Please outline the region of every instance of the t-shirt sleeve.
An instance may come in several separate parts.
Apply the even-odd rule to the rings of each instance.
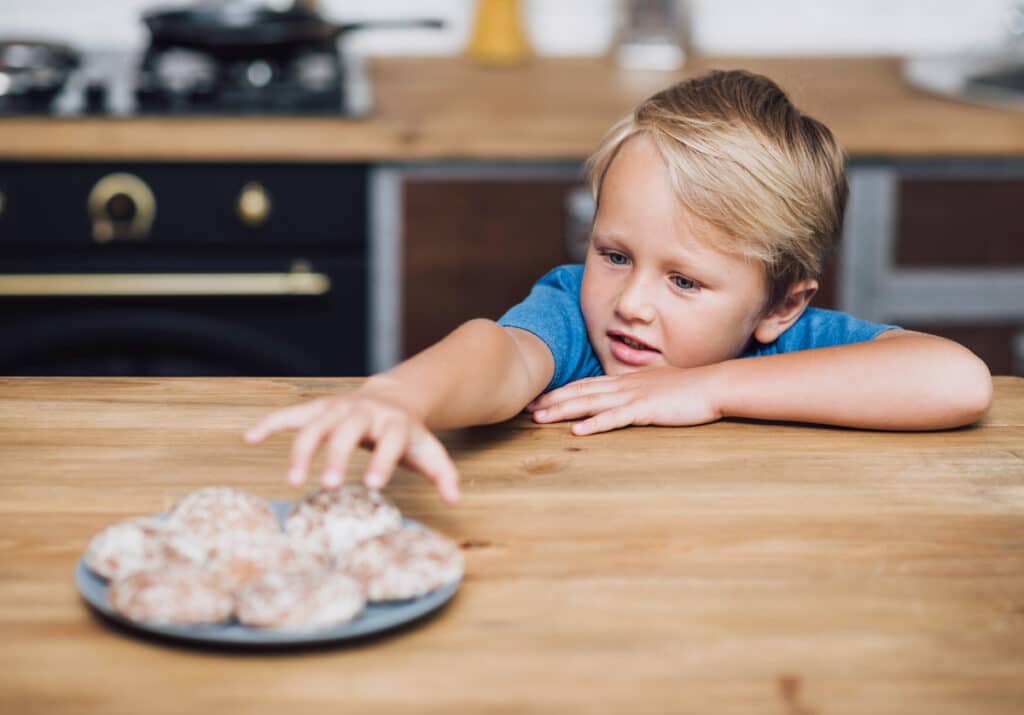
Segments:
[[[582,378],[600,374],[600,365],[590,345],[583,317],[580,309],[579,294],[582,277],[582,265],[556,267],[538,281],[524,301],[514,306],[497,320],[499,325],[524,329],[538,336],[550,349],[554,360],[554,374],[545,392]]]
[[[753,349],[747,352],[748,356],[759,356],[792,352],[868,341],[889,330],[899,330],[899,326],[875,323],[857,318],[841,312],[814,308],[808,308],[798,320],[773,343],[765,345],[755,343]]]

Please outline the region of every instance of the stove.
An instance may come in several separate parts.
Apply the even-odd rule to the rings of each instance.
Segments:
[[[0,279],[0,374],[121,376],[274,375],[364,375],[367,369],[368,281],[368,165],[353,163],[268,162],[0,161],[0,237],[6,249]],[[257,52],[211,54],[199,48],[153,43],[142,52],[75,52],[64,46],[13,42],[3,58],[7,72],[0,72],[0,132],[4,116],[106,117],[247,115],[360,117],[371,110],[371,95],[364,59],[342,53],[335,41],[304,42]]]
[[[334,41],[323,45],[306,46],[288,53],[276,53],[258,57],[218,58],[195,49],[171,46],[151,45],[140,54],[127,51],[99,51],[82,53],[80,62],[57,93],[0,97],[0,116],[32,114],[71,117],[80,116],[213,115],[335,116],[356,118],[368,114],[373,105],[365,57],[340,51]]]

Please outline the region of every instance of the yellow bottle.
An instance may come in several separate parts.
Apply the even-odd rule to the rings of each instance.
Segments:
[[[469,56],[476,61],[487,64],[516,64],[525,61],[530,53],[522,22],[522,8],[519,0],[478,0],[477,14],[473,33],[468,50]]]

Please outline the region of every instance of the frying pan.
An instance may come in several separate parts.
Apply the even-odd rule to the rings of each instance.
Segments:
[[[326,20],[316,12],[300,5],[280,10],[243,3],[224,3],[220,4],[202,4],[181,8],[150,10],[143,14],[143,21],[148,28],[155,44],[189,48],[222,55],[273,54],[312,45],[321,45],[334,40],[341,34],[363,29],[405,27],[442,28],[445,24],[439,20],[421,19],[368,21],[337,24]]]

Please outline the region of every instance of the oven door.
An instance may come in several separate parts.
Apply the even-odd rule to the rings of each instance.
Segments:
[[[83,164],[0,165],[0,193],[6,197],[0,227],[0,375],[145,376],[365,376],[367,361],[365,167],[349,165]]]
[[[0,375],[176,376],[365,375],[365,311],[351,308],[364,305],[365,285],[363,262],[321,256],[312,260],[246,259],[244,269],[236,258],[218,267],[207,258],[197,267],[155,271],[152,266],[133,271],[84,271],[22,272],[0,274]]]

